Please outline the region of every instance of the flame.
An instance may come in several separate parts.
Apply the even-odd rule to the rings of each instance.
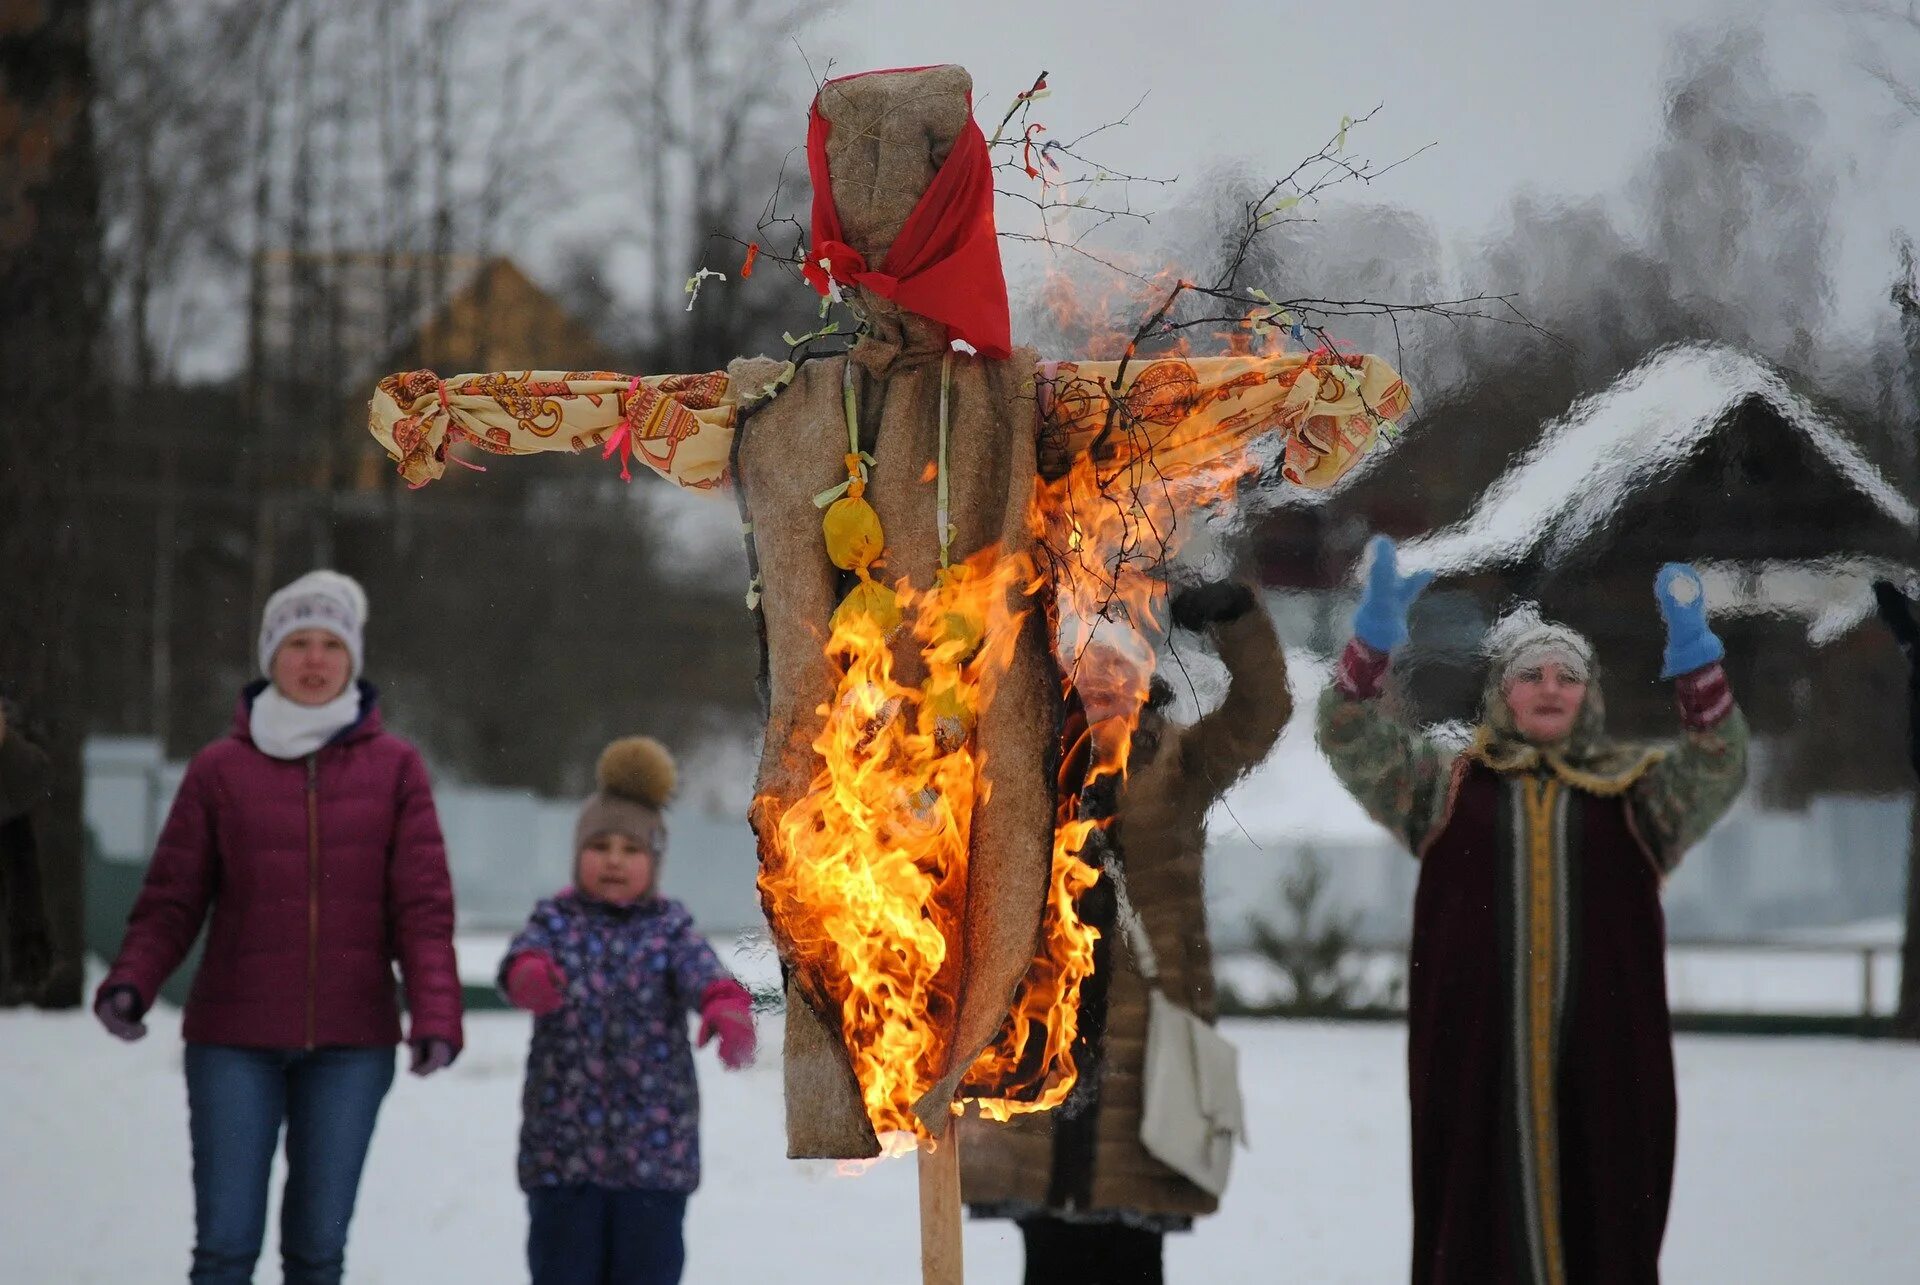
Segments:
[[[956,1003],[957,970],[948,967],[948,941],[958,941],[973,813],[991,789],[987,765],[969,733],[1013,655],[1024,613],[1008,603],[1032,585],[1032,561],[1026,556],[1003,557],[995,546],[952,569],[929,591],[896,584],[904,627],[917,642],[926,677],[917,683],[900,675],[885,627],[863,612],[842,613],[826,647],[837,674],[834,700],[817,711],[824,723],[812,744],[822,762],[806,793],[776,818],[774,853],[759,875],[763,900],[790,945],[789,963],[825,990],[835,1011],[869,1118],[877,1133],[927,1136],[911,1107],[944,1072]],[[755,805],[765,816],[777,803],[764,795]]]

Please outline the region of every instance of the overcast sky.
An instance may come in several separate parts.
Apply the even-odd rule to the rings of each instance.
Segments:
[[[1433,224],[1453,251],[1499,236],[1514,198],[1604,199],[1625,216],[1632,184],[1659,136],[1676,35],[1758,27],[1777,88],[1813,104],[1823,123],[1821,167],[1839,174],[1833,214],[1833,319],[1844,332],[1886,318],[1896,228],[1920,232],[1920,115],[1906,114],[1861,68],[1862,57],[1884,56],[1920,87],[1920,31],[1874,23],[1856,10],[1885,0],[1615,0],[1605,5],[1554,0],[1346,0],[1338,6],[1283,4],[1275,0],[974,0],[936,5],[919,0],[842,0],[763,71],[793,88],[792,144],[801,145],[810,74],[956,61],[974,73],[978,111],[989,128],[1043,67],[1054,92],[1034,113],[1055,138],[1070,138],[1137,108],[1127,129],[1101,138],[1099,158],[1141,174],[1181,176],[1172,190],[1140,190],[1137,200],[1170,212],[1200,197],[1202,180],[1229,164],[1256,178],[1276,177],[1319,147],[1343,117],[1382,108],[1354,145],[1382,165],[1433,144],[1362,196],[1413,211]],[[569,245],[600,248],[608,286],[631,302],[655,271],[629,234],[640,211],[630,184],[585,181],[543,210],[522,240],[503,248],[549,282]],[[236,315],[196,324],[180,365],[194,377],[228,375],[240,358]],[[597,175],[631,146],[610,134],[606,118],[586,114],[563,135],[580,156],[564,163],[571,175]],[[1034,261],[1009,248],[1009,278],[1016,296],[1039,277]],[[593,90],[561,80],[560,102]],[[1506,289],[1504,282],[1461,280],[1468,289]]]
[[[1148,93],[1125,139],[1125,155],[1139,170],[1196,176],[1222,161],[1244,162],[1259,175],[1280,173],[1315,148],[1342,115],[1385,105],[1363,142],[1376,161],[1396,159],[1431,141],[1439,146],[1381,181],[1376,197],[1418,211],[1451,236],[1485,236],[1520,190],[1555,196],[1619,195],[1659,132],[1663,82],[1677,30],[1752,21],[1762,26],[1782,90],[1810,95],[1826,117],[1830,144],[1849,174],[1841,199],[1837,307],[1846,321],[1885,302],[1892,230],[1903,219],[1920,225],[1920,118],[1899,129],[1893,101],[1858,69],[1862,44],[1875,27],[1836,4],[1804,0],[1614,0],[1606,5],[1549,0],[1473,0],[1445,5],[1404,0],[1348,0],[1336,6],[1282,4],[1271,0],[1210,0],[1201,6],[1127,0],[1041,4],[1028,0],[980,0],[940,6],[849,0],[808,39],[810,54],[831,53],[845,70],[951,60],[970,67],[985,116],[1047,68],[1056,92],[1040,116],[1062,134],[1115,117]],[[1920,82],[1920,37],[1886,44]]]
[[[1146,94],[1129,130],[1109,148],[1137,172],[1183,175],[1187,190],[1212,167],[1238,162],[1259,176],[1278,175],[1316,148],[1344,115],[1385,107],[1361,140],[1369,156],[1386,163],[1431,142],[1438,146],[1384,179],[1371,195],[1424,214],[1450,239],[1494,235],[1515,194],[1620,199],[1659,132],[1663,83],[1677,30],[1752,22],[1762,27],[1781,90],[1810,96],[1826,119],[1828,142],[1844,174],[1835,285],[1837,319],[1848,325],[1885,306],[1893,230],[1904,219],[1920,230],[1920,117],[1902,128],[1891,98],[1859,70],[1864,43],[1876,28],[1841,5],[1810,0],[1619,0],[1603,5],[1547,0],[1472,0],[1444,5],[1406,0],[1348,0],[1337,6],[1282,4],[1272,0],[1211,0],[1199,6],[1140,0],[979,0],[939,5],[881,0],[847,0],[801,40],[817,69],[833,59],[835,72],[954,61],[972,70],[981,117],[994,119],[1043,66],[1055,92],[1035,115],[1062,137],[1119,116]],[[1885,45],[1920,77],[1920,36]]]

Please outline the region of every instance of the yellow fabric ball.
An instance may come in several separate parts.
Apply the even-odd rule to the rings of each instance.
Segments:
[[[921,705],[922,730],[935,735],[940,739],[943,749],[951,749],[970,734],[975,722],[975,714],[971,703],[953,683],[944,683],[925,693]]]
[[[964,663],[972,658],[983,643],[986,625],[982,604],[969,603],[941,611],[935,631],[929,641],[931,646],[956,645],[947,655],[951,663]],[[970,579],[970,570],[960,564],[940,569],[936,574],[934,598],[936,602]]]
[[[982,616],[970,611],[948,611],[941,615],[937,635],[933,641],[934,645],[957,644],[957,649],[949,654],[954,663],[964,663],[972,658],[983,642],[986,622]]]
[[[839,604],[830,621],[830,629],[837,629],[851,617],[866,616],[876,622],[883,634],[889,633],[901,623],[902,614],[893,588],[879,582],[864,578]]]
[[[868,502],[855,496],[845,496],[835,501],[827,510],[823,520],[823,529],[829,558],[838,567],[848,570],[858,570],[872,564],[884,550],[884,535],[878,516]]]

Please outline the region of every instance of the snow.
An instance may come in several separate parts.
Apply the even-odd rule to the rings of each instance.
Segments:
[[[1920,1178],[1920,1048],[1888,1043],[1682,1037],[1677,1043],[1682,1109],[1677,1189],[1664,1263],[1668,1280],[1775,1285],[1844,1280],[1862,1285],[1911,1281],[1910,1211]],[[162,1011],[144,1043],[116,1047],[83,1014],[0,1013],[0,1148],[11,1177],[0,1214],[7,1280],[140,1285],[184,1277],[191,1236],[191,1201],[177,1016]],[[1253,1150],[1243,1153],[1220,1215],[1168,1244],[1172,1280],[1304,1280],[1332,1285],[1404,1279],[1409,1230],[1402,1027],[1231,1022],[1225,1028],[1242,1050]],[[524,1208],[511,1176],[526,1018],[502,1012],[471,1017],[468,1052],[448,1074],[425,1082],[402,1076],[382,1113],[353,1229],[351,1278],[359,1285],[523,1281]],[[778,1056],[732,1076],[701,1057],[707,1183],[689,1206],[689,1281],[904,1282],[915,1279],[915,1191],[912,1165],[888,1162],[857,1178],[783,1159]],[[969,1280],[1017,1280],[1018,1238],[1006,1223],[967,1225]],[[763,1031],[766,1049],[779,1049],[778,1018]],[[271,1231],[262,1279],[274,1279]]]
[[[1810,944],[1790,948],[1693,944],[1670,946],[1665,957],[1670,1006],[1675,1014],[1747,1015],[1757,1017],[1857,1017],[1867,1012],[1890,1017],[1897,1008],[1900,967],[1898,945],[1864,943],[1853,946]],[[1221,984],[1231,986],[1243,1002],[1256,1005],[1289,1002],[1293,988],[1276,963],[1264,955],[1242,950],[1216,956],[1214,973]],[[1344,966],[1345,975],[1358,982],[1357,1000],[1404,1004],[1405,949],[1384,947],[1356,949]]]
[[[1667,347],[1602,392],[1583,399],[1542,431],[1540,443],[1491,486],[1471,514],[1459,524],[1403,546],[1400,559],[1407,570],[1436,569],[1455,574],[1524,559],[1544,542],[1549,561],[1603,528],[1637,484],[1685,460],[1747,397],[1760,396],[1807,438],[1857,489],[1892,519],[1910,528],[1916,523],[1916,508],[1805,398],[1794,391],[1775,368],[1751,354],[1721,344],[1695,343]]]

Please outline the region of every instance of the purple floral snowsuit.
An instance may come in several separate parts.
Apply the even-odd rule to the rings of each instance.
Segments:
[[[698,1095],[687,1021],[712,985],[731,978],[694,926],[690,913],[679,902],[652,896],[625,908],[597,901],[570,890],[540,902],[502,961],[501,979],[517,955],[530,951],[547,953],[566,975],[566,1003],[558,1011],[535,1020],[522,1099],[523,1122],[518,1165],[523,1190],[578,1185],[691,1193],[699,1184]]]

